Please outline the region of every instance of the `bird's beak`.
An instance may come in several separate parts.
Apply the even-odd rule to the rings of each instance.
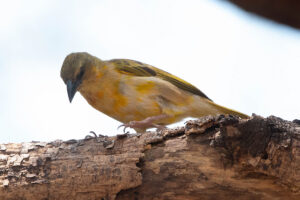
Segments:
[[[81,83],[77,81],[73,82],[70,80],[69,79],[66,83],[67,87],[67,91],[70,103],[71,103],[73,98],[74,98],[75,94],[77,91],[77,89],[80,84]]]

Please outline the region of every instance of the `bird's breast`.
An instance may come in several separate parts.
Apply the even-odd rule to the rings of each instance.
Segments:
[[[80,92],[84,98],[88,101],[88,103],[96,109],[115,119],[124,123],[135,120],[142,120],[150,116],[160,115],[161,110],[155,99],[148,96],[154,93],[150,91],[154,88],[154,83],[150,82],[141,84],[136,84],[132,82],[128,79],[109,79],[111,80],[101,78],[101,79],[91,81],[86,83],[80,88]]]

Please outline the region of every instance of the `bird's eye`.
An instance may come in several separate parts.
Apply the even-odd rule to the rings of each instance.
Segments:
[[[83,77],[85,71],[85,67],[81,67],[80,70],[80,71],[77,76],[76,79],[79,81],[81,81]]]

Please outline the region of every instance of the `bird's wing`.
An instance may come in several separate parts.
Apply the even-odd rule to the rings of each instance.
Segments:
[[[109,62],[114,64],[115,68],[121,73],[134,76],[143,76],[147,77],[152,76],[162,79],[169,82],[179,88],[183,90],[202,97],[206,98],[210,100],[206,95],[197,88],[191,84],[169,73],[157,68],[147,64],[142,63],[137,61],[125,59],[114,59],[109,61]]]

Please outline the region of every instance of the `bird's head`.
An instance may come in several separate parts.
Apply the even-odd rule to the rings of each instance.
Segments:
[[[75,94],[80,87],[83,81],[86,77],[90,68],[94,65],[95,61],[97,58],[89,54],[84,52],[79,52],[81,53],[72,53],[67,56],[64,61],[61,70],[61,77],[65,83],[67,87],[67,90],[70,103],[71,102]]]

